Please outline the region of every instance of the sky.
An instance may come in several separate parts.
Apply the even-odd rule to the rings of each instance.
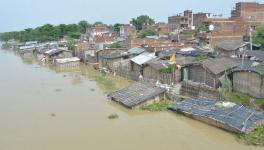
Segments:
[[[153,18],[158,22],[167,22],[168,17],[182,12],[187,9],[191,9],[195,12],[208,12],[218,14],[222,14],[226,16],[230,16],[230,10],[234,7],[236,2],[243,1],[246,0],[0,0],[0,32],[15,31],[21,30],[27,28],[33,28],[48,23],[56,25],[61,24],[77,23],[81,20],[86,20],[90,23],[93,23],[97,21],[101,21],[108,24],[121,23],[128,23],[131,19],[141,15],[148,15]]]

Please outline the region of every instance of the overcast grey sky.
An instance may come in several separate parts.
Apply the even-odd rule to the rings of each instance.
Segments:
[[[208,12],[227,15],[230,15],[230,9],[240,0],[0,0],[0,32],[20,30],[25,28],[34,27],[48,23],[54,24],[69,23],[76,23],[81,20],[86,20],[92,23],[96,21],[102,21],[106,23],[111,24],[118,22],[123,23],[127,23],[131,18],[145,14],[151,16],[157,21],[163,21],[167,22],[167,17],[181,12],[186,9],[191,9],[195,12]]]

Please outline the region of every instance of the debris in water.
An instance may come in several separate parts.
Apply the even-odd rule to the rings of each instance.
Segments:
[[[61,90],[63,89],[57,89],[54,91],[59,92],[63,91]]]
[[[90,89],[90,91],[94,92],[96,90],[94,89]]]
[[[116,114],[112,114],[108,116],[108,119],[112,119],[110,120],[114,119],[118,119],[120,117]]]
[[[63,77],[67,77],[67,75],[63,75]]]
[[[52,113],[49,115],[52,117],[56,117],[56,114]]]

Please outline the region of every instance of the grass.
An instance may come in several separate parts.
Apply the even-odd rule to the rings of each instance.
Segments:
[[[103,85],[105,85],[103,86],[107,89],[114,89],[115,87],[115,85],[113,81],[109,79],[105,76],[99,75],[95,76],[93,76],[92,79],[97,82]]]
[[[264,125],[263,125],[259,127],[252,132],[248,134],[243,134],[239,135],[239,139],[245,143],[249,145],[262,146],[264,146]]]
[[[239,92],[233,92],[228,94],[227,93],[226,99],[231,102],[232,102],[246,106],[252,106],[252,104],[250,102],[250,96],[247,94],[246,94]]]
[[[108,119],[114,120],[112,119],[118,119],[120,117],[116,114],[110,114],[108,117]]]
[[[159,111],[163,111],[167,110],[168,106],[173,103],[173,101],[165,100],[164,101],[158,102],[150,105],[144,106],[143,105],[140,109],[144,111],[149,111],[154,112]]]
[[[195,34],[193,31],[186,31],[184,32],[183,32],[180,34],[187,35],[191,36]]]
[[[258,99],[257,101],[257,105],[259,105],[259,106],[263,111],[264,109],[264,99]]]

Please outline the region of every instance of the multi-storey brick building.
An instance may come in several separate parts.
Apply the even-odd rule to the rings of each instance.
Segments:
[[[177,30],[181,29],[185,28],[183,29],[191,28],[193,25],[193,14],[191,10],[188,10],[184,11],[183,15],[177,14],[179,15],[172,16],[168,18],[169,30],[171,32],[173,32]]]
[[[251,28],[254,30],[259,26],[264,24],[264,4],[262,4],[255,2],[239,2],[238,4],[237,2],[235,7],[231,12],[231,19],[236,21],[237,22],[237,26],[241,26],[239,27],[242,28],[244,33],[248,33],[249,31],[249,27],[253,27]]]

